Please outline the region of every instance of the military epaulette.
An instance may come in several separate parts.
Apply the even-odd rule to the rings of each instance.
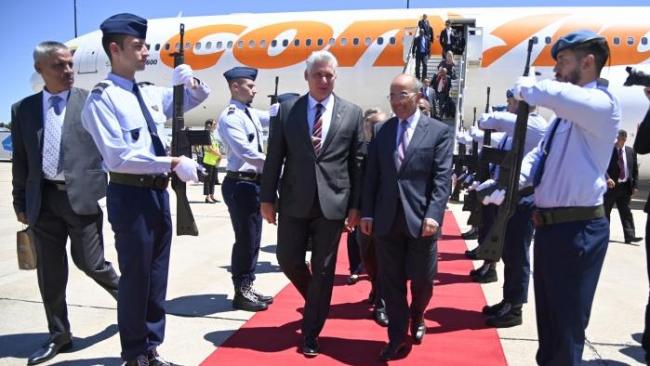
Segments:
[[[155,85],[151,82],[147,81],[140,81],[142,82],[138,82],[138,86],[140,87],[147,86],[151,86]]]
[[[233,114],[237,108],[236,107],[234,104],[232,104],[228,106],[227,115]]]
[[[91,92],[94,94],[96,94],[101,95],[103,92],[110,84],[106,82],[100,82],[94,86]]]

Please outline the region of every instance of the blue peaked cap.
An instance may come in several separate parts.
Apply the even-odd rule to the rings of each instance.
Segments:
[[[147,31],[147,20],[133,14],[125,13],[114,15],[106,19],[100,26],[103,35],[112,34],[120,34],[133,36],[137,38],[145,39]]]
[[[507,89],[506,92],[506,97],[509,98],[514,98],[514,94],[513,89]]]
[[[551,52],[552,57],[556,60],[558,53],[566,49],[572,48],[583,43],[593,40],[598,39],[603,39],[605,38],[592,31],[586,30],[580,30],[575,32],[570,33],[560,38],[553,46]]]
[[[257,69],[248,67],[235,67],[223,73],[223,75],[228,82],[237,79],[242,78],[249,79],[255,81],[258,71]]]

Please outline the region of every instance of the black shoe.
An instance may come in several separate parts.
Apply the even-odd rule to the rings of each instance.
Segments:
[[[465,257],[472,260],[476,260],[478,259],[477,256],[478,247],[472,250],[466,250],[465,253]]]
[[[487,283],[496,282],[498,279],[497,274],[495,269],[490,267],[490,268],[484,271],[477,271],[475,275],[471,275],[471,277],[472,281],[480,283]]]
[[[150,365],[148,357],[144,355],[140,355],[142,356],[139,356],[135,359],[129,360],[124,363],[124,366],[148,366]]]
[[[411,333],[413,340],[415,344],[421,344],[423,338],[426,332],[426,327],[424,322],[422,318],[418,319],[420,320],[413,320],[412,318],[411,325]]]
[[[522,324],[522,305],[512,305],[506,301],[499,312],[492,317],[490,317],[486,320],[486,324],[493,327],[498,328],[504,328],[516,326]]]
[[[307,357],[314,357],[318,355],[319,351],[319,345],[317,337],[304,337],[302,348],[302,353]]]
[[[254,288],[254,287],[252,282],[248,282],[243,284],[243,286],[247,286],[248,287],[248,291],[252,292],[257,298],[260,301],[269,305],[273,303],[273,298],[272,296],[264,295]]]
[[[381,326],[383,327],[387,327],[389,323],[389,321],[385,308],[375,308],[373,311],[373,317],[376,323]]]
[[[241,288],[235,292],[235,296],[233,300],[233,308],[240,310],[255,312],[260,311],[266,310],[269,306],[264,302],[260,301],[250,289]]]
[[[404,342],[400,343],[393,343],[389,342],[387,346],[380,352],[379,358],[384,361],[395,360],[404,358],[409,353],[410,349],[408,344]]]
[[[644,238],[638,237],[635,237],[627,239],[625,241],[626,244],[635,243],[640,241]]]
[[[72,341],[68,341],[67,343],[58,343],[53,341],[49,341],[49,342],[45,344],[39,349],[31,355],[29,356],[27,364],[32,365],[40,364],[53,358],[58,354],[70,350],[72,347]]]
[[[352,273],[347,279],[347,283],[348,285],[352,285],[356,284],[359,280],[359,275],[355,273]]]
[[[466,232],[461,234],[462,238],[466,240],[473,240],[478,238],[478,231],[475,227],[471,227],[473,228]]]
[[[492,305],[487,305],[482,308],[482,313],[485,315],[489,316],[493,316],[497,314],[507,301],[503,300],[502,301],[496,304]]]
[[[177,364],[164,360],[158,353],[155,349],[149,352],[147,357],[148,359],[148,365],[151,366],[179,366],[181,365]]]

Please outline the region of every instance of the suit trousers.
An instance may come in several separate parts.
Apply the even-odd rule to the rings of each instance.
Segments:
[[[337,251],[344,220],[329,220],[323,216],[317,197],[309,214],[305,217],[293,217],[279,213],[277,259],[282,270],[305,299],[305,305],[303,313],[302,336],[307,337],[318,337],[323,327],[329,311],[333,287]],[[311,270],[305,262],[307,243],[310,238],[312,243]]]
[[[417,52],[416,55],[416,65],[415,69],[416,77],[417,79],[422,80],[427,77],[427,70],[428,64],[427,66],[428,59],[429,57],[427,53],[423,53]],[[420,73],[420,70],[422,70],[422,73]]]
[[[359,240],[358,229],[354,229],[354,230],[348,233],[347,240],[347,251],[349,264],[349,268],[350,274],[359,274],[363,271],[361,255],[360,246]]]
[[[607,249],[609,238],[609,223],[606,218],[592,219],[544,226],[536,228],[534,252],[534,284],[539,346],[536,356],[538,365],[576,366],[580,365],[585,341],[585,330],[588,324],[595,292]]]
[[[529,252],[534,230],[532,219],[532,214],[534,206],[534,195],[529,195],[520,199],[516,210],[507,225],[502,258],[504,265],[504,274],[503,299],[512,304],[522,304],[527,302],[530,276],[530,259]]]
[[[371,282],[371,289],[373,305],[377,308],[384,308],[385,306],[383,299],[379,277],[377,250],[377,246],[376,241],[372,235],[365,235],[359,230],[355,230],[358,239],[362,262]]]
[[[629,181],[622,183],[618,183],[611,189],[607,190],[604,196],[604,204],[607,217],[611,224],[610,214],[615,204],[617,208],[623,228],[625,241],[632,240],[635,236],[635,229],[633,217],[631,210],[629,206],[631,201],[632,191]]]
[[[255,282],[255,273],[261,241],[262,225],[262,217],[260,211],[260,185],[256,182],[234,179],[226,177],[222,185],[222,194],[228,209],[235,236],[231,259],[231,274],[235,289],[239,289],[244,281]]]
[[[437,242],[435,236],[414,238],[409,235],[403,207],[399,203],[393,224],[387,235],[375,235],[379,267],[379,274],[382,291],[386,306],[387,315],[389,319],[388,334],[390,342],[399,343],[405,340],[409,325],[409,319],[418,320],[422,318],[433,293],[433,282],[437,269]],[[408,305],[406,284],[409,277],[411,278],[410,288],[411,292],[411,306]]]
[[[107,204],[108,218],[114,232],[121,277],[119,285],[118,314],[118,325],[122,350],[121,357],[125,360],[131,360],[154,349],[163,342],[165,329],[165,310],[164,305],[167,287],[172,229],[168,191],[109,183],[107,194]]]
[[[643,334],[642,339],[642,346],[646,353],[646,362],[650,355],[650,292],[649,294],[649,299],[645,311],[645,325]],[[645,240],[646,262],[647,272],[648,278],[650,281],[650,217],[646,218]]]
[[[75,265],[117,299],[117,294],[119,278],[110,262],[106,261],[104,257],[104,245],[102,233],[103,215],[101,210],[96,215],[78,215],[72,209],[66,192],[57,190],[54,186],[44,184],[42,194],[42,205],[38,220],[32,226],[37,252],[37,273],[39,288],[45,309],[51,341],[64,344],[72,338],[68,319],[66,299],[66,289],[68,278],[68,264],[66,250],[67,237],[71,238],[71,256]]]

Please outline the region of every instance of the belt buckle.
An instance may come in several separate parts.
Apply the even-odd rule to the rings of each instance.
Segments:
[[[153,184],[154,188],[157,188],[163,190],[167,188],[168,184],[168,177],[164,175],[156,175],[153,180]]]
[[[532,214],[532,219],[533,223],[536,228],[540,227],[544,225],[544,219],[543,217],[538,210],[534,210]]]

